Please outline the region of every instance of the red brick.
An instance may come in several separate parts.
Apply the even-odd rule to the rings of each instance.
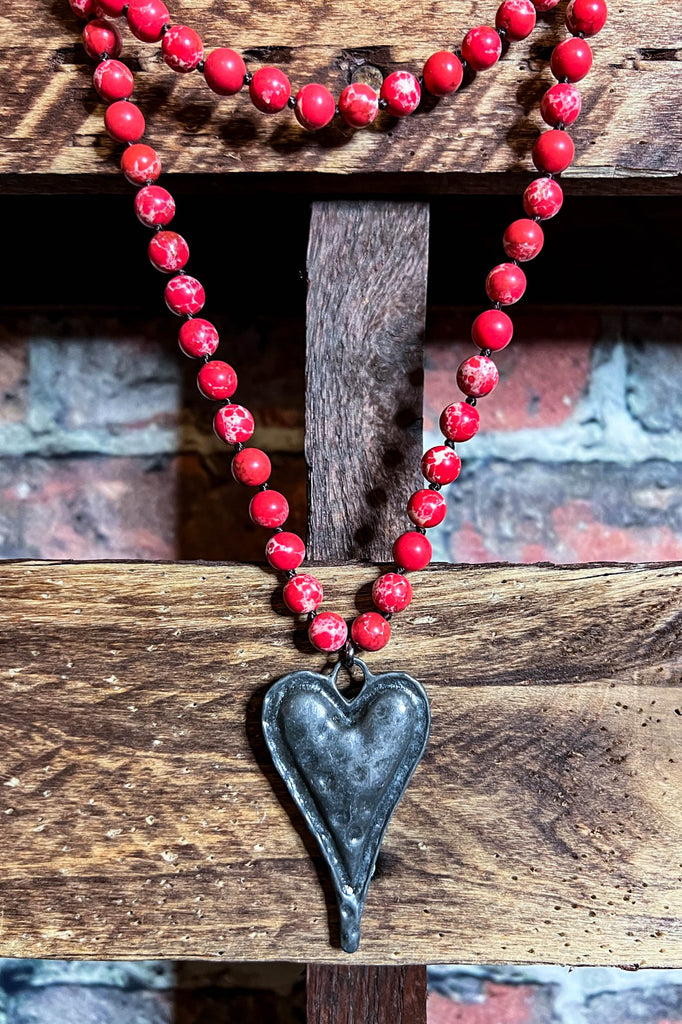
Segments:
[[[606,561],[656,561],[677,560],[682,558],[682,536],[675,534],[668,525],[645,527],[623,527],[601,522],[595,518],[595,511],[587,500],[575,499],[553,510],[551,520],[559,543],[563,548],[563,560],[571,562]]]
[[[15,423],[23,421],[26,415],[28,398],[28,346],[25,336],[15,336],[6,326],[0,325],[0,423]]]
[[[475,1003],[455,1001],[435,993],[429,996],[427,1004],[427,1024],[545,1024],[551,1021],[551,1013],[547,993],[533,986],[515,985],[505,985],[488,983],[483,987],[484,999]]]

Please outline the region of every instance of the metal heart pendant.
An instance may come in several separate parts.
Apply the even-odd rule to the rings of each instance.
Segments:
[[[430,724],[430,712],[427,694],[419,682],[399,671],[374,676],[362,661],[355,659],[365,675],[361,691],[349,701],[336,688],[341,662],[327,675],[304,670],[287,675],[275,683],[265,695],[262,718],[264,736],[276,767],[314,835],[331,872],[340,913],[342,949],[354,953],[359,946],[361,918],[371,877],[386,828],[426,748]]]

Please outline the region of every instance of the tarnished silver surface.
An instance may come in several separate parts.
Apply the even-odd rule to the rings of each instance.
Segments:
[[[361,918],[369,885],[385,830],[427,745],[430,723],[428,696],[421,684],[402,672],[391,672],[374,676],[362,661],[355,659],[365,675],[361,691],[349,701],[337,689],[340,661],[328,676],[304,670],[287,675],[275,683],[266,694],[262,716],[264,735],[276,767],[317,840],[330,869],[340,911],[342,948],[349,953],[358,950]]]

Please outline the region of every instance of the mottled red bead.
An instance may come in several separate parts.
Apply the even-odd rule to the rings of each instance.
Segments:
[[[265,550],[267,560],[273,568],[284,571],[289,571],[297,569],[305,558],[305,546],[303,540],[297,535],[291,532],[281,531],[276,533],[268,540]]]
[[[447,445],[437,445],[427,450],[421,460],[421,471],[426,480],[430,483],[438,484],[442,486],[450,484],[456,480],[461,470],[461,461],[454,449]]]
[[[381,89],[381,98],[386,101],[388,112],[397,117],[404,117],[413,113],[419,105],[421,94],[419,83],[414,75],[406,71],[395,71],[387,76],[383,82]]]
[[[117,18],[123,15],[123,9],[129,0],[96,0],[96,6],[101,15],[106,17]]]
[[[287,105],[291,92],[290,82],[286,75],[279,69],[275,67],[263,67],[255,72],[249,85],[249,93],[252,102],[257,109],[265,113],[276,113],[282,111]]]
[[[556,129],[550,129],[541,134],[534,145],[532,153],[533,161],[537,169],[545,173],[558,174],[565,170],[570,164],[574,156],[574,145],[570,136],[564,131]]]
[[[233,95],[240,91],[243,86],[246,72],[246,66],[240,54],[231,48],[220,48],[211,52],[205,60],[203,73],[207,83],[214,93],[225,96]]]
[[[180,315],[194,315],[201,310],[205,302],[205,292],[203,287],[197,279],[185,274],[178,274],[167,283],[164,294],[166,303],[171,312]]]
[[[197,32],[185,25],[174,25],[163,35],[162,44],[162,52],[163,58],[167,65],[177,72],[184,73],[194,71],[203,58],[203,43]]]
[[[94,0],[69,0],[69,4],[74,14],[81,19],[88,19],[94,17],[96,13]]]
[[[569,83],[557,83],[544,94],[541,103],[541,113],[544,120],[550,127],[555,127],[560,124],[569,125],[576,121],[581,111],[581,94],[575,86]]]
[[[162,37],[164,25],[169,24],[170,20],[169,12],[162,0],[129,0],[129,5],[126,14],[128,25],[133,35],[141,41],[149,43],[156,42]]]
[[[160,231],[151,238],[148,247],[149,258],[154,267],[163,272],[172,273],[182,269],[186,264],[189,258],[189,248],[185,239],[175,231]]]
[[[522,218],[511,223],[507,228],[503,237],[503,246],[506,254],[509,258],[522,262],[526,262],[536,257],[543,247],[544,239],[544,232],[538,223],[530,219]]]
[[[193,358],[199,358],[213,355],[219,346],[219,335],[217,330],[211,322],[201,318],[193,318],[184,322],[179,331],[178,339],[179,345],[184,354]]]
[[[476,398],[484,397],[493,391],[499,380],[499,373],[493,360],[483,355],[474,355],[463,361],[460,365],[457,372],[457,383],[460,389],[464,394]]]
[[[427,537],[416,531],[408,531],[397,538],[393,545],[392,554],[396,565],[408,571],[417,571],[426,567],[430,562],[432,555],[432,546]]]
[[[500,36],[493,28],[486,26],[479,26],[470,30],[466,35],[462,43],[462,57],[474,71],[480,71],[488,69],[498,61],[501,55],[502,46]]]
[[[441,97],[452,94],[458,90],[463,78],[463,68],[460,60],[453,52],[443,50],[432,54],[427,60],[423,69],[424,86],[432,95]]]
[[[118,57],[121,51],[122,45],[121,37],[117,27],[113,24],[102,19],[96,19],[87,23],[83,29],[83,41],[86,52],[93,59],[101,59],[105,54],[109,57],[114,58]]]
[[[311,644],[319,651],[329,653],[339,650],[346,642],[348,635],[347,625],[341,616],[333,612],[322,612],[317,614],[308,627],[308,636]]]
[[[107,59],[98,64],[93,75],[93,82],[98,93],[103,100],[110,103],[115,101],[128,99],[132,94],[134,86],[134,81],[132,73],[126,65],[117,60]]]
[[[498,302],[503,305],[511,305],[520,300],[526,290],[526,276],[522,269],[511,263],[504,263],[498,265],[491,270],[486,279],[486,292],[492,302]]]
[[[197,376],[197,385],[199,390],[206,398],[219,401],[230,399],[237,389],[237,375],[234,369],[227,363],[221,360],[211,360],[201,367]]]
[[[364,650],[372,652],[382,649],[389,642],[391,631],[390,623],[383,616],[376,612],[366,612],[356,617],[351,626],[351,638],[354,644]]]
[[[559,2],[559,0],[532,0],[533,3],[537,11],[544,12],[548,11],[554,8]]]
[[[175,212],[175,202],[171,194],[164,188],[155,185],[151,185],[140,189],[136,194],[134,204],[136,216],[141,223],[148,227],[165,226],[173,219]]]
[[[572,83],[582,80],[588,73],[592,65],[593,56],[589,43],[582,39],[574,37],[562,41],[553,50],[550,62],[551,71],[558,80],[567,80]]]
[[[295,614],[307,614],[317,609],[324,598],[323,589],[318,579],[311,574],[302,573],[289,580],[283,589],[283,600],[287,608]]]
[[[375,580],[372,589],[372,599],[377,608],[381,611],[389,613],[399,612],[408,607],[412,600],[413,595],[412,586],[403,574],[390,572],[382,575]]]
[[[105,112],[105,126],[110,136],[116,141],[122,143],[133,143],[138,141],[145,132],[145,119],[140,109],[135,104],[125,100],[115,102],[108,106]]]
[[[249,503],[249,516],[256,525],[270,528],[280,527],[285,522],[289,514],[289,505],[284,495],[277,491],[268,488],[255,494]]]
[[[242,449],[233,456],[231,467],[232,475],[236,481],[245,486],[258,487],[269,479],[271,472],[271,462],[266,453],[257,448],[249,447]]]
[[[536,216],[543,220],[553,218],[559,211],[563,203],[563,191],[559,183],[550,178],[537,178],[526,189],[523,196],[523,204],[525,212],[531,217]]]
[[[376,117],[378,110],[378,97],[375,91],[366,83],[352,83],[344,88],[339,99],[339,112],[345,123],[354,128],[363,128],[369,125]]]
[[[536,24],[536,11],[530,0],[505,0],[497,10],[495,22],[497,28],[505,31],[509,40],[518,41],[528,38]]]
[[[296,96],[294,112],[299,123],[306,129],[310,131],[320,130],[331,122],[336,112],[336,106],[334,98],[329,90],[324,86],[317,83],[309,83],[301,88]]]
[[[442,411],[439,422],[440,430],[447,439],[457,442],[464,442],[469,440],[478,432],[480,420],[478,411],[475,407],[464,401],[459,401],[449,405]]]
[[[607,5],[604,0],[570,0],[566,12],[566,23],[570,31],[575,34],[581,33],[585,36],[590,37],[600,32],[607,20]]]
[[[473,322],[471,332],[474,343],[481,349],[501,350],[507,346],[513,337],[513,324],[509,316],[503,310],[491,309],[483,312],[477,316]]]
[[[411,521],[418,527],[429,528],[439,525],[444,519],[446,512],[446,501],[439,492],[429,488],[424,488],[415,492],[410,496],[407,507],[407,512]]]
[[[249,440],[255,430],[255,425],[253,417],[249,410],[239,404],[227,404],[219,409],[214,416],[213,425],[214,431],[219,438],[226,443],[231,444],[244,443]]]
[[[155,181],[160,176],[162,168],[161,161],[156,151],[146,144],[135,144],[127,148],[123,153],[121,159],[121,167],[127,180],[133,184],[142,185]]]

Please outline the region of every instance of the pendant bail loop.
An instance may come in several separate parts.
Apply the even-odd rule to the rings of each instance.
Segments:
[[[356,660],[356,651],[352,642],[349,637],[339,652],[339,658],[341,663],[348,668],[352,668]]]

